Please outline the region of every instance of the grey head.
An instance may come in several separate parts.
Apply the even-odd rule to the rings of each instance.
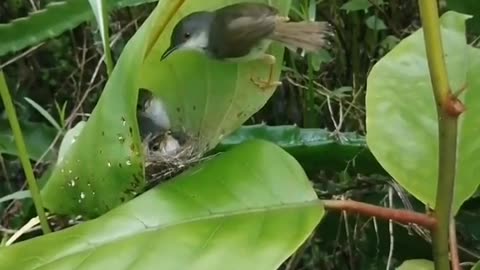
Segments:
[[[162,54],[161,60],[163,60],[176,51],[184,50],[199,51],[204,52],[208,44],[209,29],[214,16],[212,12],[204,11],[198,11],[190,14],[180,20],[173,29],[170,40],[170,47]]]

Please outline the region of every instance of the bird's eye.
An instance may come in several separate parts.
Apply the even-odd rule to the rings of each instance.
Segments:
[[[184,38],[186,39],[190,38],[191,34],[189,32],[185,32],[187,33],[184,33]]]

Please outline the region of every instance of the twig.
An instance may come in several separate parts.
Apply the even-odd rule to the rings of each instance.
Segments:
[[[10,190],[12,190],[12,186],[9,175],[8,174],[7,168],[3,157],[1,153],[0,154],[0,170],[3,174],[3,176],[6,182],[7,188]]]
[[[365,203],[355,201],[347,200],[323,200],[324,207],[328,210],[337,211],[345,211],[355,213],[366,216],[375,217],[385,220],[391,219],[396,222],[403,224],[415,223],[424,227],[429,228],[433,228],[436,224],[436,220],[432,217],[427,215],[405,210],[395,209],[386,208]]]
[[[25,143],[19,123],[16,113],[3,73],[0,70],[0,95],[3,101],[8,118],[15,140],[19,156],[29,187],[32,197],[44,234],[51,232],[43,206],[42,200],[29,158]]]
[[[33,229],[39,222],[39,218],[38,216],[33,218],[23,226],[10,237],[5,244],[5,246],[9,246],[13,243],[20,237],[24,234]]]
[[[351,239],[349,229],[349,223],[348,218],[347,211],[342,211],[342,215],[344,220],[345,229],[347,244],[349,263],[350,269],[355,269],[353,259],[353,253]]]
[[[22,53],[5,62],[5,63],[0,65],[0,70],[1,70],[5,67],[11,64],[28,55],[39,48],[46,43],[43,42],[39,44],[38,44]]]
[[[433,215],[436,217],[437,224],[432,231],[432,239],[435,270],[448,270],[450,265],[448,254],[449,246],[448,242],[449,234],[449,226],[454,190],[455,177],[456,173],[457,131],[457,123],[458,117],[464,110],[463,105],[451,92],[448,80],[448,76],[445,64],[443,48],[438,15],[438,5],[436,0],[419,0],[420,12],[424,33],[425,44],[431,81],[434,95],[437,106],[439,143],[438,176],[438,180],[435,206]]]
[[[458,251],[458,247],[456,233],[456,227],[454,218],[452,218],[450,224],[450,230],[449,234],[450,242],[450,252],[451,260],[452,270],[461,270],[461,269]]]
[[[307,248],[310,244],[311,241],[314,236],[314,233],[312,233],[309,237],[307,241],[304,242],[291,258],[287,264],[285,268],[285,270],[295,270],[300,262]]]
[[[394,245],[394,244],[393,223],[391,219],[387,222],[389,222],[389,228],[390,244],[388,258],[387,263],[386,270],[390,270],[393,255]],[[393,206],[393,188],[391,187],[389,187],[388,192],[389,203],[389,207],[392,208]]]

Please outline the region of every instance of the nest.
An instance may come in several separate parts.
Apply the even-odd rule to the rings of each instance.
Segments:
[[[168,131],[164,133],[156,135],[149,134],[143,141],[145,157],[145,167],[147,180],[150,185],[155,185],[161,182],[163,182],[181,173],[191,167],[208,158],[209,157],[203,157],[204,151],[199,149],[197,140],[185,134],[173,133]]]
[[[144,89],[140,89],[137,110],[137,119],[144,150],[146,179],[150,186],[169,179],[177,175],[209,157],[203,157],[206,151],[201,145],[197,137],[192,136],[183,131],[170,131],[170,122],[165,105],[159,98],[153,96],[151,91]]]

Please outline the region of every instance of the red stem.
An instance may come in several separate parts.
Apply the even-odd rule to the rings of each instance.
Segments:
[[[450,243],[450,252],[451,260],[452,270],[461,270],[461,269],[458,251],[458,247],[456,234],[456,230],[455,221],[453,217],[450,222],[450,229],[449,233]]]
[[[414,223],[429,229],[433,228],[436,224],[435,218],[425,214],[417,213],[412,211],[395,209],[387,208],[373,205],[365,203],[348,200],[323,200],[324,207],[328,210],[339,211],[343,211],[356,213],[367,216],[371,216],[386,220],[392,220],[399,223],[405,224]]]

